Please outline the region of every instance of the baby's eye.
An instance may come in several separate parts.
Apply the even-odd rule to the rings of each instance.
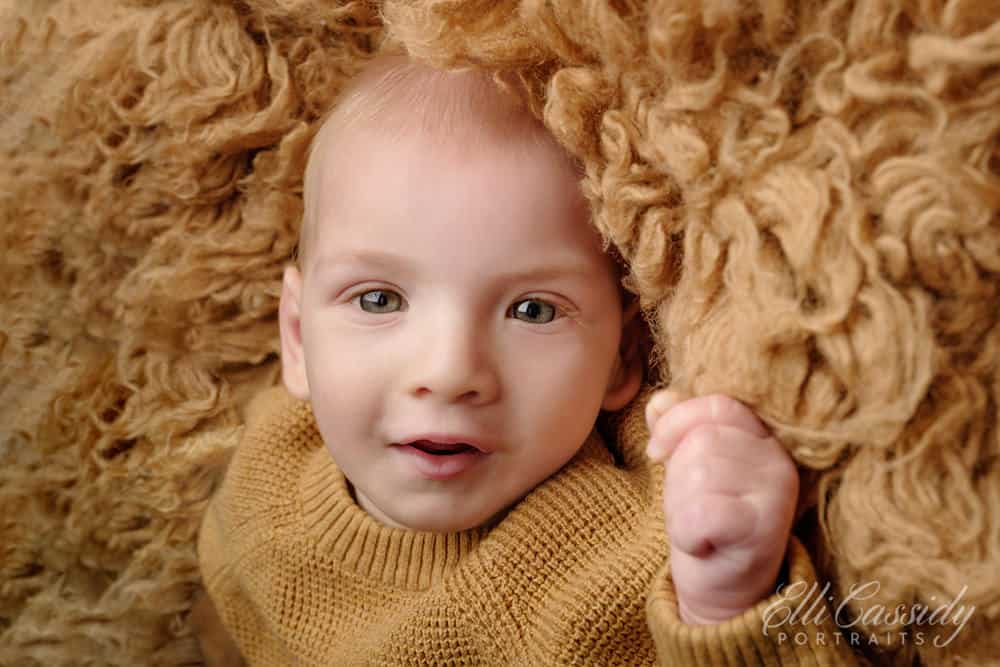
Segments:
[[[392,291],[379,289],[365,292],[356,297],[362,310],[370,313],[381,314],[393,312],[402,309],[402,297],[397,293]]]
[[[513,304],[510,309],[510,315],[525,322],[542,324],[550,322],[555,319],[556,311],[556,307],[546,302],[536,299],[526,299]]]

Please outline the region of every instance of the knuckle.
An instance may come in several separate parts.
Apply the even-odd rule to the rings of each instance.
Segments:
[[[700,424],[692,429],[685,439],[686,441],[685,448],[687,451],[687,455],[699,459],[706,457],[710,454],[715,443],[719,436],[719,430],[714,424]]]
[[[733,399],[723,394],[713,394],[708,397],[707,402],[710,415],[713,421],[719,421],[732,416],[738,411],[740,405]]]

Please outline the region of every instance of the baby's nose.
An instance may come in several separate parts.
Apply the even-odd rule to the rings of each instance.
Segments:
[[[457,402],[481,404],[495,400],[500,391],[500,379],[488,334],[476,326],[464,325],[436,329],[428,338],[425,347],[416,353],[423,358],[416,360],[418,371],[413,377],[412,394],[423,399],[433,397],[445,402]]]

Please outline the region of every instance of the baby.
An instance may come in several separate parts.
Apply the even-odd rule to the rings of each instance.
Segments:
[[[801,645],[764,632],[764,615],[780,606],[779,577],[786,582],[812,582],[811,564],[790,530],[798,493],[798,473],[786,453],[744,405],[719,395],[684,401],[666,391],[654,394],[636,420],[643,374],[638,307],[621,289],[618,268],[589,222],[576,168],[514,94],[481,73],[435,71],[397,56],[375,59],[345,92],[313,141],[305,182],[306,209],[297,266],[285,270],[280,307],[283,385],[255,400],[243,440],[205,519],[198,547],[205,583],[222,624],[251,665],[809,664],[852,660],[841,648],[810,633]],[[594,426],[600,411],[625,411],[618,442],[604,443]],[[219,646],[207,645],[206,656],[223,655]]]

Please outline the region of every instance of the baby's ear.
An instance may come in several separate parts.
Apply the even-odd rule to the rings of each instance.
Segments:
[[[284,269],[282,288],[279,307],[279,322],[281,345],[282,379],[289,393],[304,401],[310,397],[301,336],[301,314],[302,278],[298,269],[292,265]]]
[[[646,328],[639,309],[639,299],[634,297],[623,312],[623,330],[615,365],[602,406],[605,411],[616,411],[622,409],[638,394],[643,378],[644,361],[642,357],[644,346],[640,344],[646,333]]]

